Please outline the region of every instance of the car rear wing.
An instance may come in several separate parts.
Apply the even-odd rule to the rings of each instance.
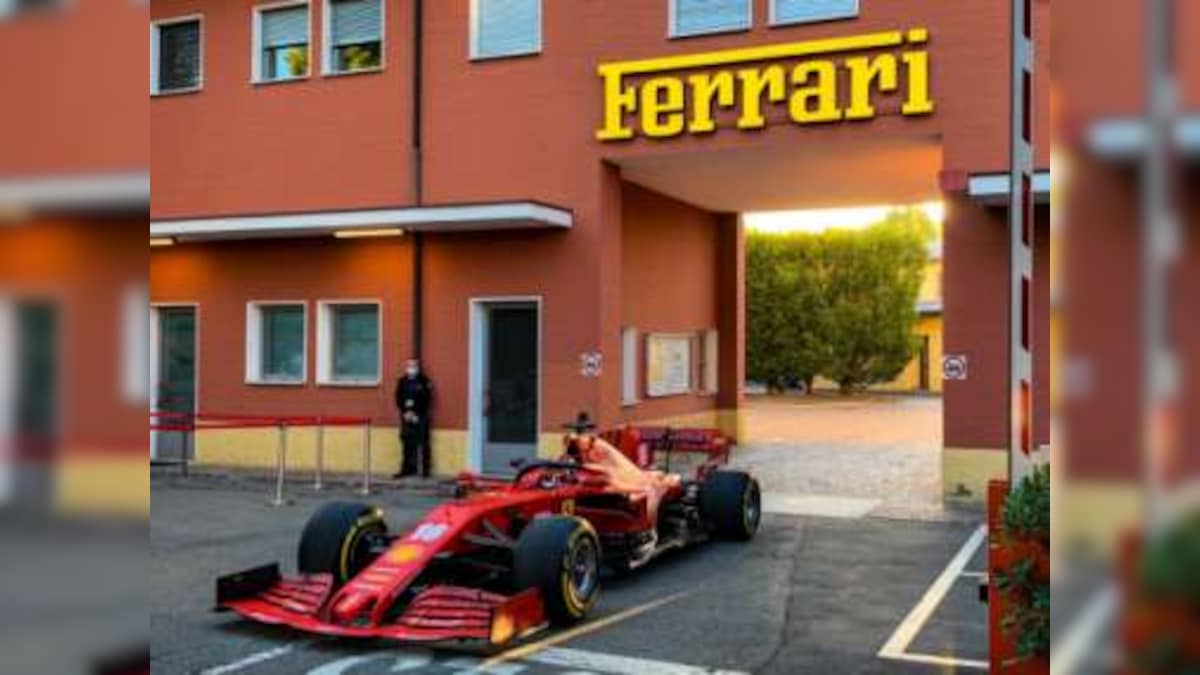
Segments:
[[[719,430],[708,428],[682,428],[626,425],[603,433],[602,437],[639,466],[643,468],[655,468],[670,473],[672,469],[672,456],[677,454],[700,455],[701,462],[695,469],[696,477],[700,478],[728,463],[733,442]]]

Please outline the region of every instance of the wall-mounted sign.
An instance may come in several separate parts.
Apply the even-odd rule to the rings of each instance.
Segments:
[[[601,64],[597,69],[604,83],[604,126],[595,134],[599,141],[627,140],[639,135],[663,139],[684,134],[710,134],[717,130],[716,112],[721,109],[737,111],[736,127],[741,130],[761,129],[767,125],[767,106],[785,106],[792,123],[809,124],[875,118],[874,95],[898,93],[903,83],[901,114],[910,116],[931,114],[935,108],[929,92],[929,53],[920,46],[928,42],[928,31],[922,27],[906,30],[659,58]],[[887,50],[872,55],[861,52]]]
[[[603,358],[602,353],[593,351],[581,354],[580,359],[581,368],[580,372],[583,377],[598,377],[602,374]]]
[[[692,350],[693,336],[689,334],[651,334],[646,337],[647,393],[648,397],[660,397],[685,394],[691,391],[692,377]]]
[[[943,356],[942,363],[943,379],[947,381],[965,381],[968,377],[968,359],[966,355],[954,355],[948,354]]]

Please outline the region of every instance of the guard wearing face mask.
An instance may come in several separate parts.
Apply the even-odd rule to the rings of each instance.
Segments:
[[[428,478],[431,472],[430,415],[433,388],[430,380],[421,370],[419,362],[415,359],[407,361],[404,375],[398,379],[395,394],[395,402],[399,412],[401,421],[401,441],[403,448],[403,461],[401,469],[394,477],[399,478],[418,475]]]

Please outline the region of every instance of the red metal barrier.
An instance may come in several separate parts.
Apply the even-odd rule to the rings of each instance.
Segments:
[[[286,472],[287,430],[291,428],[314,428],[317,432],[316,458],[314,476],[314,489],[320,491],[323,487],[324,447],[325,429],[329,427],[362,427],[363,477],[362,494],[369,494],[371,487],[371,441],[370,437],[371,419],[366,417],[306,415],[278,416],[212,412],[193,413],[174,411],[149,411],[149,427],[151,432],[182,433],[184,438],[183,456],[180,463],[186,476],[190,459],[188,446],[197,430],[215,430],[273,428],[277,429],[276,486],[272,503],[277,506],[284,504],[283,487]]]

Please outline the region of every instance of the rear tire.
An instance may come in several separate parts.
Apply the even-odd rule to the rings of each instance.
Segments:
[[[758,482],[747,473],[736,471],[716,471],[707,477],[701,491],[701,517],[708,531],[722,540],[748,541],[755,536],[761,519],[761,494]]]
[[[387,528],[382,512],[378,507],[358,502],[331,502],[321,506],[310,518],[302,533],[298,549],[297,562],[298,570],[303,574],[332,574],[334,587],[339,587],[354,577],[372,562],[375,557],[371,550],[371,540],[386,536]]]
[[[518,539],[514,555],[514,579],[517,590],[538,588],[542,595],[548,620],[557,625],[568,625],[583,619],[596,601],[599,591],[600,547],[595,531],[587,521],[577,517],[561,516],[535,518],[525,528]]]

